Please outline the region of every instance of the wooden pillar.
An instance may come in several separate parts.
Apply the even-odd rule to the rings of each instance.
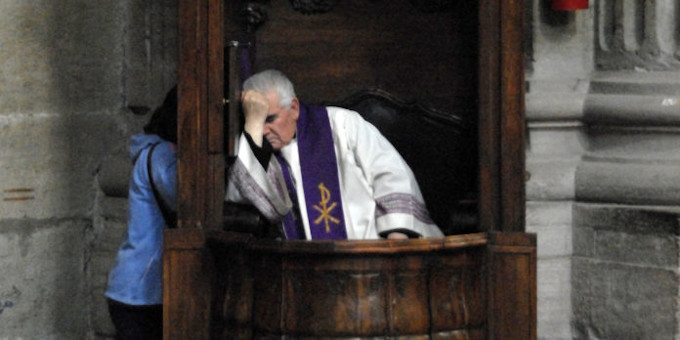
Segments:
[[[178,223],[180,228],[217,228],[221,223],[224,189],[223,97],[224,68],[223,61],[223,0],[180,0],[179,7],[178,120]]]
[[[523,0],[481,0],[479,11],[480,28],[479,111],[480,174],[479,195],[480,229],[486,231],[525,231],[525,125],[524,102],[524,59],[522,38],[524,33]]]
[[[536,288],[536,236],[525,232],[525,108],[523,35],[524,31],[524,0],[481,0],[479,11],[480,42],[479,85],[479,141],[480,145],[479,166],[479,210],[480,230],[489,232],[486,267],[487,277],[487,293],[488,339],[537,339]]]
[[[211,263],[205,244],[205,229],[215,229],[221,226],[224,193],[223,90],[224,75],[223,54],[223,0],[179,0],[178,90],[178,229],[166,230],[164,236],[163,268],[164,272],[164,339],[209,339],[212,291],[211,278]]]

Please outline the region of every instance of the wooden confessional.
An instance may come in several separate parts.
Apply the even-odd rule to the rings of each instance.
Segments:
[[[523,0],[180,0],[178,85],[179,97],[179,228],[166,231],[164,241],[164,338],[169,339],[346,338],[536,339],[536,238],[524,230],[525,199],[524,139]],[[440,239],[345,241],[281,241],[263,237],[262,232],[250,232],[258,219],[224,205],[225,172],[239,127],[238,104],[240,67],[245,64],[241,58],[247,58],[255,71],[275,67],[290,76],[302,101],[340,105],[357,111],[379,128],[412,166],[432,216],[447,236]]]

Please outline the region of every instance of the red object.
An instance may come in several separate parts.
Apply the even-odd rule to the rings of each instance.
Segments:
[[[568,11],[587,9],[589,8],[588,0],[552,0],[551,7],[553,10]]]

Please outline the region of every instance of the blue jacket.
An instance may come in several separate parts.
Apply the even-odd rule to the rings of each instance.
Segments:
[[[174,145],[155,135],[137,134],[131,138],[130,157],[134,165],[129,184],[129,195],[128,228],[118,252],[115,264],[111,270],[105,295],[109,298],[119,302],[131,305],[149,305],[162,303],[162,237],[165,224],[161,210],[155,200],[148,176],[147,165],[148,152],[153,144],[158,143],[152,154],[152,174],[156,188],[169,207],[176,209],[176,195],[177,180],[176,153]]]

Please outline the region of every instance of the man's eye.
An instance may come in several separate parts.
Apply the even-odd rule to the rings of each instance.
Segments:
[[[274,121],[276,118],[276,116],[268,116],[265,121],[266,123],[270,123]]]

